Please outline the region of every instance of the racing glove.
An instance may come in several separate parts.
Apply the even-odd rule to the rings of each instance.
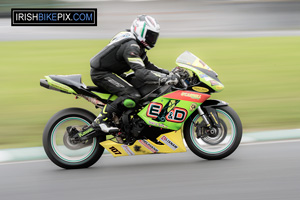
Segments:
[[[160,80],[159,80],[161,85],[176,85],[179,81],[179,76],[175,74],[171,73],[170,74],[164,77],[160,78]]]
[[[170,73],[168,70],[161,68],[160,71],[165,74],[169,75]]]

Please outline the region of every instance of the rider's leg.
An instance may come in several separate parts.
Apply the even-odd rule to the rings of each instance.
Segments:
[[[136,103],[138,102],[141,97],[139,93],[133,86],[123,79],[117,75],[112,73],[107,73],[106,71],[106,73],[96,76],[92,76],[92,79],[95,84],[99,87],[105,88],[107,91],[118,96],[118,98],[114,101],[112,103],[108,104],[107,110],[107,114],[105,113],[101,113],[95,121],[101,128],[103,132],[111,132],[110,129],[116,128],[114,127],[108,127],[106,122],[111,122],[113,112],[118,116],[120,116],[122,112],[126,109],[135,107]],[[100,116],[104,114],[105,114],[104,117]]]
[[[73,136],[78,137],[82,140],[86,140],[94,136],[101,131],[101,132],[110,133],[117,132],[120,130],[116,127],[111,125],[110,120],[112,116],[112,113],[116,111],[117,110],[110,105],[108,103],[102,110],[96,119],[88,126],[83,127],[81,131],[78,131],[75,127],[69,126],[71,127],[67,127],[67,131],[71,137]]]
[[[127,108],[133,108],[138,101],[141,97],[138,91],[130,84],[120,77],[114,74],[107,72],[104,72],[92,77],[93,83],[99,87],[105,88],[109,92],[118,96],[116,100],[111,103],[106,105],[103,109],[99,115],[90,126],[85,127],[83,130],[78,133],[78,136],[81,137],[90,135],[94,135],[96,132],[101,131],[107,133],[117,132],[119,129],[112,125],[111,121],[112,117],[112,113],[114,113],[118,116]],[[68,132],[72,135],[71,131],[75,132],[76,130],[69,129]]]

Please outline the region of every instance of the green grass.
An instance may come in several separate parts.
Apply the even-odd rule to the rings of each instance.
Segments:
[[[299,128],[300,124],[300,94],[299,90],[300,60],[300,37],[276,37],[272,38],[215,39],[160,39],[156,47],[148,53],[149,59],[158,66],[169,69],[175,68],[175,60],[183,51],[187,50],[198,56],[217,72],[225,88],[221,93],[213,94],[212,98],[221,99],[228,102],[238,113],[241,118],[245,131],[261,130]],[[89,75],[89,60],[107,44],[109,40],[56,40],[49,41],[0,42],[0,61],[1,73],[0,77],[1,83],[0,148],[13,148],[18,147],[41,146],[43,129],[48,119],[59,110],[69,107],[83,107],[97,114],[99,111],[95,109],[93,105],[83,100],[75,100],[73,96],[48,90],[39,86],[39,80],[46,75],[57,74],[82,74],[84,83],[88,85],[92,85]]]

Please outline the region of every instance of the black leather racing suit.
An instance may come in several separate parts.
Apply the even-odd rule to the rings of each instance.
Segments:
[[[119,76],[120,75],[132,69],[134,72],[137,78],[143,81],[158,81],[161,76],[165,76],[162,74],[169,74],[168,70],[162,69],[157,67],[149,61],[144,48],[140,45],[138,43],[134,35],[130,32],[121,32],[115,36],[108,45],[90,60],[91,70],[91,76],[93,83],[99,87],[106,89],[109,92],[118,96],[118,98],[112,103],[110,105],[116,113],[120,113],[122,111],[123,107],[121,103],[126,99],[131,99],[137,103],[140,100],[141,96],[137,90],[134,87]]]

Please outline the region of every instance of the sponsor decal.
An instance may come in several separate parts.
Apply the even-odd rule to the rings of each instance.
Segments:
[[[188,112],[184,108],[180,108],[176,107],[168,113],[166,117],[166,120],[169,121],[173,122],[180,123],[184,121],[186,117]]]
[[[205,74],[201,74],[200,77],[200,78],[204,78],[209,76]]]
[[[191,88],[194,90],[200,92],[208,92],[209,90],[209,89],[202,87],[200,87],[196,86]]]
[[[42,8],[43,9],[23,8],[24,9],[18,8],[11,10],[11,25],[14,26],[97,26],[97,9],[91,8],[52,8],[48,9]]]
[[[199,59],[199,61],[198,59],[199,63],[201,63],[203,67],[206,67],[207,66],[203,61]]]
[[[167,94],[162,97],[166,98],[175,99],[187,101],[193,102],[202,103],[211,96],[208,94],[200,93],[192,91],[186,91],[178,90],[171,93]]]
[[[210,114],[213,118],[216,124],[218,124],[218,122],[212,112],[210,112]]]
[[[163,142],[163,143],[170,147],[171,149],[175,151],[178,147],[177,145],[164,135],[159,139]]]
[[[135,153],[126,145],[122,145],[121,147],[123,148],[128,155],[135,155]]]
[[[160,127],[163,128],[167,128],[169,127],[165,125],[157,122],[149,121],[148,122],[148,123],[154,126]]]
[[[139,140],[140,144],[141,144],[153,153],[155,153],[159,151],[159,150],[147,141],[145,140]]]
[[[202,95],[193,93],[187,92],[183,92],[182,91],[181,96],[190,97],[190,98],[199,100],[201,97],[201,96]]]
[[[210,80],[211,86],[219,85],[219,83],[218,82],[214,80]]]
[[[94,129],[93,128],[89,128],[89,129],[83,132],[78,134],[80,137],[81,137],[87,134],[92,132]]]
[[[114,154],[118,155],[122,154],[118,149],[113,146],[109,148]]]
[[[197,108],[197,104],[193,103],[192,103],[190,107],[190,111],[192,111],[196,109]]]
[[[185,120],[188,113],[186,109],[177,107],[173,107],[177,104],[172,104],[171,106],[171,110],[169,111],[166,110],[170,107],[169,103],[172,101],[170,100],[163,109],[163,104],[153,102],[149,104],[149,106],[146,114],[149,118],[150,117],[156,121],[161,122],[165,122],[165,120],[172,122],[179,123],[183,122]],[[160,123],[158,123],[152,121],[148,121],[148,123],[153,125],[156,126],[164,128],[169,128],[165,125]]]
[[[163,107],[163,105],[159,103],[153,102],[151,103],[150,103],[146,114],[147,116],[153,118],[157,118],[157,117],[161,111]]]

